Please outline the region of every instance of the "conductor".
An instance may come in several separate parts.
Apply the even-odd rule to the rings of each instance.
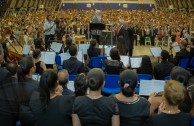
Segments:
[[[45,23],[43,28],[45,37],[45,48],[46,50],[50,49],[51,40],[52,40],[56,39],[54,38],[56,27],[55,21],[54,23],[52,20],[52,19],[51,15],[48,15],[47,17],[47,21]]]
[[[101,23],[101,11],[100,10],[96,10],[95,13],[95,14],[92,19],[92,23]],[[92,38],[97,40],[97,43],[101,42],[100,41],[100,36],[102,35],[102,31],[100,30],[93,30],[91,31],[92,33]]]

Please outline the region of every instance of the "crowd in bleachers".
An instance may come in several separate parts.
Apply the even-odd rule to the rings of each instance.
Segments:
[[[23,57],[20,61],[14,63],[7,59],[8,51],[5,44],[4,48],[0,48],[0,61],[1,65],[0,70],[0,126],[15,126],[18,121],[25,126],[57,126],[70,125],[78,126],[82,125],[97,126],[123,126],[127,125],[138,126],[162,126],[166,125],[191,126],[191,117],[194,115],[193,110],[193,85],[189,85],[189,81],[192,76],[187,68],[192,68],[193,47],[194,40],[189,38],[187,35],[190,25],[188,21],[191,14],[178,13],[158,11],[149,12],[140,10],[136,11],[127,11],[123,10],[113,11],[103,11],[102,18],[105,23],[111,23],[115,24],[115,32],[119,28],[118,19],[129,20],[132,27],[139,32],[133,35],[139,34],[140,38],[140,44],[142,44],[143,37],[152,35],[151,32],[155,28],[155,35],[166,37],[172,36],[172,42],[178,42],[180,46],[180,51],[173,56],[171,51],[162,50],[161,55],[161,62],[154,67],[149,56],[143,55],[140,67],[136,69],[132,69],[130,63],[124,65],[121,59],[119,50],[115,48],[110,49],[110,59],[99,59],[100,68],[95,68],[91,62],[93,58],[101,57],[104,52],[99,49],[97,41],[92,39],[84,57],[84,61],[79,61],[77,57],[78,53],[78,47],[73,42],[72,33],[81,34],[77,31],[83,27],[87,30],[87,25],[90,21],[94,11],[86,11],[68,10],[63,12],[50,12],[59,24],[56,32],[58,40],[62,40],[63,34],[70,34],[66,36],[63,47],[59,53],[66,52],[70,53],[70,58],[62,61],[62,70],[55,69],[52,65],[50,69],[41,59],[41,50],[44,50],[44,45],[36,44],[31,55]],[[21,35],[26,35],[30,36],[35,40],[40,39],[44,44],[43,27],[47,14],[43,12],[37,12],[31,14],[14,17],[6,17],[1,20],[4,25],[10,25],[15,36],[20,40]],[[148,97],[143,97],[137,94],[137,89],[140,83],[141,75],[150,75],[152,79],[161,80],[165,80],[166,77],[170,76],[170,80],[166,81],[163,92],[154,92]],[[109,92],[103,92],[105,87],[113,82],[106,83],[106,75],[117,75],[118,79],[116,85],[119,89],[116,94],[112,94],[114,88],[110,89]],[[185,69],[177,66],[181,60],[187,58],[189,63]],[[71,76],[76,76],[73,80],[73,90],[69,86]],[[32,76],[36,74],[41,76],[39,81],[35,80]],[[185,35],[185,40],[180,40],[180,37]],[[190,43],[190,52],[186,50]],[[2,41],[7,37],[3,36]]]

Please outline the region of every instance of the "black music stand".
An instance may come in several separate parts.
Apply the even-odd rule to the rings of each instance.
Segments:
[[[89,27],[91,32],[91,30],[97,30],[95,31],[100,30],[105,30],[106,25],[102,23],[90,23]],[[104,47],[106,38],[103,42],[103,57],[104,55],[105,50]]]

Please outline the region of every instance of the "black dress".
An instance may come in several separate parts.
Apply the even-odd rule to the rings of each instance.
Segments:
[[[172,114],[160,113],[162,114],[152,116],[149,121],[149,126],[191,126],[191,117],[190,115],[186,113],[181,112],[176,114]]]
[[[123,67],[123,62],[115,60],[106,60],[105,63],[105,70],[107,74],[120,74],[121,71],[124,70]]]
[[[114,96],[113,96],[116,100],[118,104],[119,108],[120,116],[120,126],[143,126],[148,118],[149,117],[150,109],[150,104],[145,98],[137,97],[139,98],[135,101],[133,102],[124,102],[120,101]]]
[[[87,51],[89,58],[93,57],[97,57],[100,56],[101,52],[102,51],[98,48],[94,48],[92,49],[88,49]]]
[[[87,96],[80,96],[76,98],[74,103],[73,114],[77,114],[80,120],[82,126],[111,126],[112,116],[118,114],[118,111],[116,107],[117,105],[114,99],[112,98],[106,97],[104,96],[100,98],[96,99],[91,99]]]
[[[51,99],[49,103],[48,103],[45,108],[45,104],[42,104],[42,103],[40,99],[40,94],[37,90],[36,92],[34,92],[31,98],[30,102],[30,106],[33,113],[35,117],[36,122],[36,126],[72,126],[72,121],[71,114],[72,112],[73,98],[74,100],[73,96],[56,96],[55,98]]]
[[[40,61],[36,63],[35,62],[36,68],[36,69],[35,73],[41,75],[42,75],[43,71],[43,68],[41,66],[41,61]]]

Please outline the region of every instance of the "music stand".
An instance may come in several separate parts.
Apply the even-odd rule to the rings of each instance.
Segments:
[[[90,23],[89,27],[91,31],[92,30],[97,30],[95,31],[100,30],[105,30],[105,24],[101,23]],[[105,51],[104,50],[105,39],[103,42],[103,56]]]

